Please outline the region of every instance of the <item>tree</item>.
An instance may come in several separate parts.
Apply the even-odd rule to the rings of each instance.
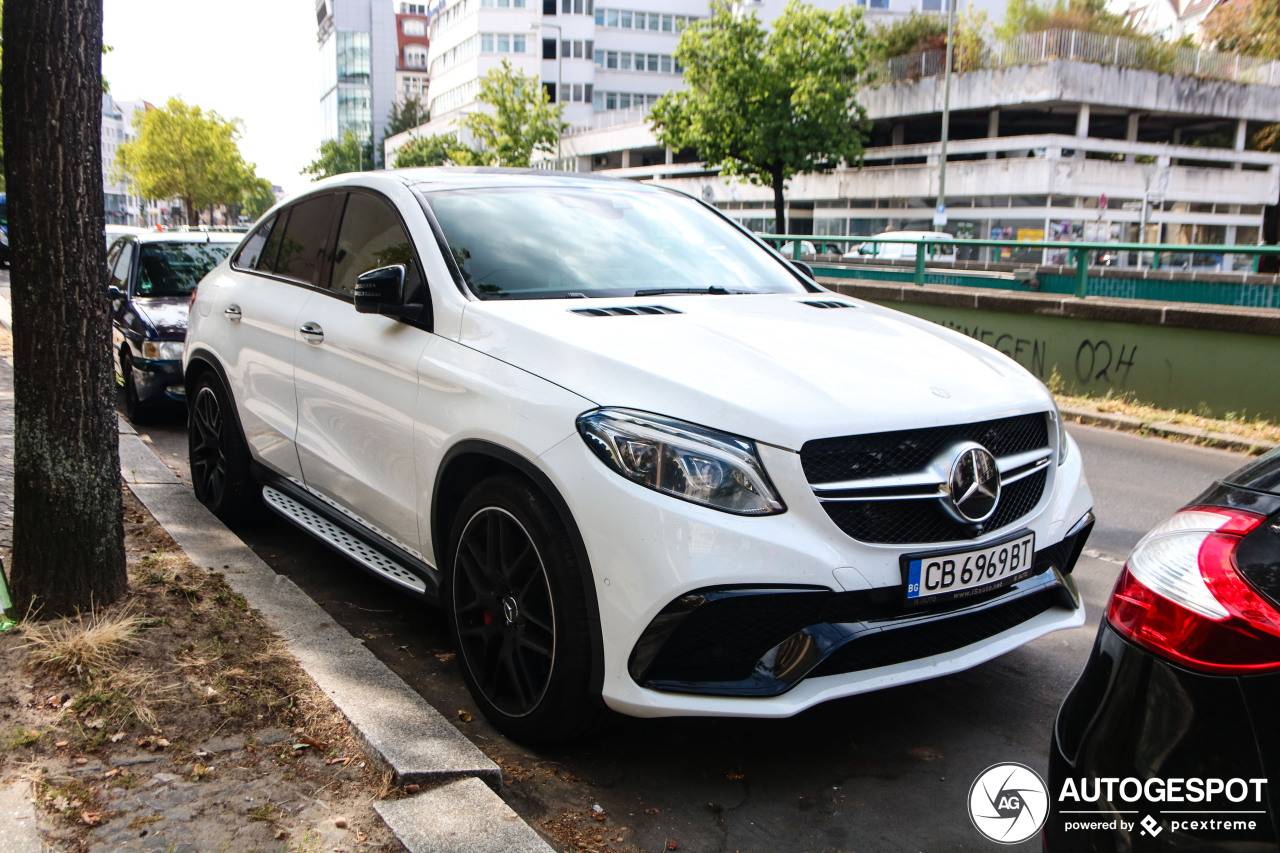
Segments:
[[[245,162],[239,149],[240,122],[236,119],[225,120],[218,113],[187,104],[178,98],[171,98],[164,108],[149,109],[144,113],[135,139],[120,146],[117,152],[117,166],[137,187],[143,197],[155,199],[177,198],[182,201],[189,226],[199,224],[199,210],[215,204],[236,204],[255,177],[253,165]]]
[[[2,25],[9,61],[3,65],[3,132],[9,193],[14,350],[15,425],[12,590],[17,608],[38,607],[42,615],[62,615],[117,601],[128,589],[123,542],[121,486],[108,298],[103,282],[105,258],[101,154],[102,0],[24,0],[10,5]]]
[[[354,129],[348,128],[344,132],[340,140],[326,140],[319,146],[317,159],[304,168],[301,173],[313,175],[318,179],[351,172],[372,170],[374,167],[373,148],[370,140],[362,140]]]
[[[389,112],[384,134],[384,139],[407,131],[427,123],[430,119],[430,113],[417,98],[409,98],[402,102],[394,102]]]
[[[855,101],[858,83],[867,63],[867,31],[859,10],[845,6],[833,11],[815,9],[791,0],[768,36],[756,15],[735,17],[727,0],[715,0],[711,17],[688,26],[682,34],[674,56],[685,69],[686,89],[661,96],[649,115],[659,141],[674,148],[693,148],[707,164],[773,189],[777,233],[785,233],[785,183],[801,172],[830,171],[843,161],[856,162],[864,151],[866,111]]]
[[[477,158],[476,153],[463,144],[453,135],[435,135],[427,137],[417,137],[398,150],[394,163],[395,168],[433,166],[452,164],[469,164]]]
[[[241,205],[241,213],[252,220],[256,220],[276,203],[276,197],[270,182],[264,179],[257,178],[247,187]]]
[[[500,67],[492,69],[481,81],[478,100],[494,107],[494,112],[476,111],[464,117],[461,122],[471,133],[478,144],[476,165],[490,165],[514,167],[529,167],[533,150],[553,152],[559,137],[568,126],[561,118],[561,105],[552,106],[537,77],[526,75],[516,70],[504,58]]]
[[[1237,52],[1272,60],[1280,59],[1280,0],[1251,0],[1251,2],[1222,3],[1213,10],[1203,24],[1200,32],[1205,44],[1215,50]]]

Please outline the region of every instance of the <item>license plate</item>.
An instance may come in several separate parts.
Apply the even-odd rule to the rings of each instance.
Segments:
[[[957,552],[908,555],[903,557],[907,603],[933,602],[964,598],[1010,585],[1034,574],[1034,532],[1025,532],[1012,538],[977,549]]]

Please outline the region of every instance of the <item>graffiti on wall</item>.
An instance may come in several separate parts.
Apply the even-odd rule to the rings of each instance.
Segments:
[[[970,327],[947,319],[942,325],[988,345],[1016,361],[1043,381],[1047,380],[1053,367],[1061,364],[1059,371],[1065,373],[1073,365],[1076,380],[1085,384],[1104,382],[1123,388],[1136,361],[1137,344],[1116,343],[1107,339],[1081,339],[1074,347],[1074,361],[1050,357],[1050,341],[1045,338],[1025,338],[993,328],[976,325]]]

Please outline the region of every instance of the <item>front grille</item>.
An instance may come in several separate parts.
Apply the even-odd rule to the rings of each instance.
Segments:
[[[808,677],[819,677],[861,671],[947,653],[983,641],[1032,619],[1061,601],[1058,589],[1048,589],[986,610],[856,638],[837,649],[811,672]]]
[[[812,485],[861,479],[914,472],[922,469],[946,448],[963,441],[973,441],[985,447],[996,457],[1020,453],[1048,446],[1048,421],[1044,412],[982,422],[933,428],[913,429],[867,435],[811,440],[801,447],[801,462],[807,480]]]
[[[953,446],[967,441],[982,445],[998,459],[1040,450],[1049,453],[1049,420],[1044,412],[974,423],[808,441],[801,449],[801,462],[808,482],[815,487],[839,483],[856,491],[858,482],[888,477],[920,474]],[[1004,486],[993,517],[980,524],[961,522],[948,513],[932,489],[922,489],[919,497],[890,499],[822,500],[824,509],[840,529],[854,539],[867,543],[916,545],[972,539],[1015,523],[1033,510],[1043,497],[1048,478],[1047,467]]]
[[[887,544],[925,544],[970,539],[1013,523],[1031,511],[1041,499],[1047,478],[1046,472],[1042,470],[1010,484],[1003,489],[994,514],[983,524],[960,523],[947,513],[938,499],[842,501],[825,501],[822,506],[841,530],[851,537],[863,542]]]

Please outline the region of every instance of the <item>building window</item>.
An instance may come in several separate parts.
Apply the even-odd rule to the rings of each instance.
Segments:
[[[402,28],[404,35],[411,36],[423,37],[426,33],[426,27],[425,22],[419,19],[407,19],[403,21]]]
[[[599,49],[594,51],[594,63],[596,68],[602,68],[604,64],[604,51]]]
[[[617,27],[619,24],[619,15],[618,10],[611,9],[606,11],[605,15],[606,17],[606,26],[611,27]]]
[[[632,54],[629,52],[622,52],[620,55],[620,59],[619,70],[629,71],[632,70]]]
[[[486,53],[492,53],[494,49],[494,36],[491,34],[481,34],[481,52]]]
[[[428,51],[423,45],[410,45],[405,47],[404,52],[404,59],[406,67],[426,69]]]
[[[941,0],[922,0],[922,10],[935,12],[942,11],[942,4]]]
[[[636,29],[644,29],[645,27],[646,13],[638,11],[633,13],[633,22]]]
[[[550,15],[554,16],[556,13],[556,4],[555,0],[543,0],[543,15]]]
[[[869,7],[873,9],[889,9],[889,4],[888,0],[869,0]]]
[[[542,85],[547,96],[548,102],[552,103],[556,103],[556,83],[544,81]]]
[[[542,38],[542,58],[545,60],[552,60],[556,59],[556,43],[555,39]]]
[[[611,69],[618,69],[618,53],[613,51],[606,52],[606,68]]]
[[[573,86],[573,94],[572,98],[574,102],[582,102],[583,98],[583,89],[582,84],[575,84]]]
[[[623,28],[632,28],[632,12],[624,10],[620,12],[619,21],[619,25]]]
[[[672,72],[672,57],[664,55],[660,57],[660,69],[662,73],[666,73],[668,74]]]

